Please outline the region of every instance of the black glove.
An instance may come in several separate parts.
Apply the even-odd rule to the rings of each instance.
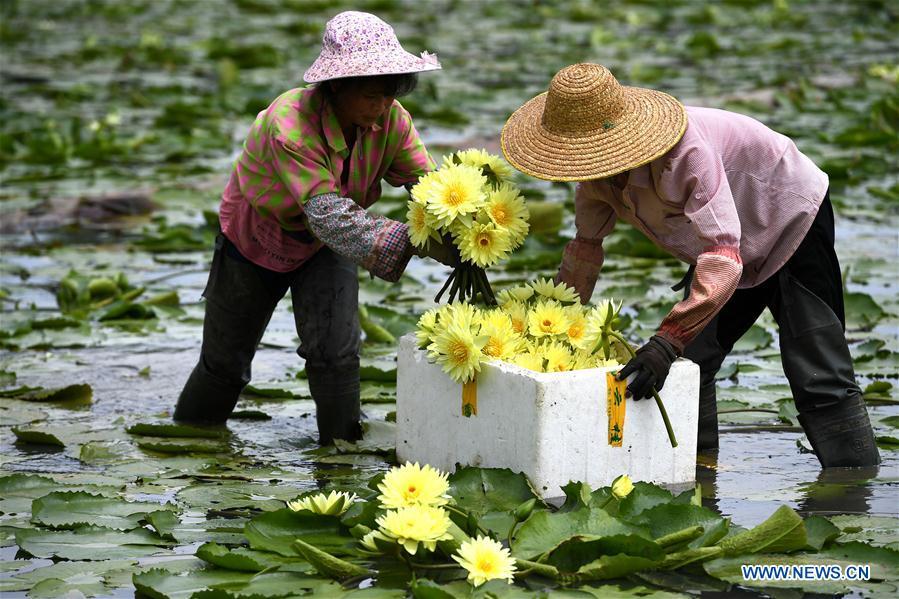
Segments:
[[[673,346],[659,336],[652,336],[648,342],[636,351],[636,356],[628,362],[616,377],[619,381],[626,379],[631,373],[637,373],[634,379],[627,387],[627,396],[637,400],[652,397],[652,389],[661,390],[668,374],[672,363],[677,358],[677,354]]]
[[[432,239],[428,240],[425,248],[415,248],[415,256],[430,258],[447,266],[454,267],[458,266],[461,260],[459,252],[452,242],[451,238],[445,238],[441,243]]]

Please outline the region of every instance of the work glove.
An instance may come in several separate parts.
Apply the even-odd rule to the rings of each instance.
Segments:
[[[425,248],[414,248],[415,256],[430,258],[447,266],[454,267],[460,263],[460,255],[458,249],[453,245],[451,240],[446,238],[441,242],[429,238]]]
[[[630,374],[637,374],[627,387],[626,396],[638,400],[651,397],[653,388],[661,390],[669,372],[671,364],[677,357],[677,353],[672,345],[657,335],[651,337],[648,342],[636,351],[636,356],[630,360],[618,374],[616,378],[620,381],[626,379]]]

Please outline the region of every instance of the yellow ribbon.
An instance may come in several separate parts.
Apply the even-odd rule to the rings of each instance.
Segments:
[[[477,381],[475,376],[471,380],[463,384],[462,391],[462,415],[468,417],[473,415],[477,416]]]
[[[621,447],[623,442],[626,406],[625,397],[626,381],[618,381],[613,372],[606,373],[607,393],[608,435],[608,442],[610,446]]]

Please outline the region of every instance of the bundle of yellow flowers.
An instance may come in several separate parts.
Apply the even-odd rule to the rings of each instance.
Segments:
[[[427,311],[420,317],[416,334],[419,347],[428,351],[429,358],[438,363],[453,380],[463,384],[472,380],[486,361],[499,360],[538,372],[558,372],[617,365],[629,356],[622,346],[624,342],[616,328],[621,304],[606,299],[593,307],[581,306],[574,290],[563,283],[557,285],[546,279],[539,280],[503,291],[498,295],[499,307],[483,308],[463,303],[453,303]]]
[[[502,159],[483,150],[473,148],[457,152],[445,158],[440,168],[422,177],[412,189],[407,214],[410,238],[415,247],[424,248],[432,241],[452,244],[458,252],[460,261],[438,294],[437,302],[449,286],[449,300],[473,300],[480,294],[485,303],[495,304],[495,298],[483,270],[506,258],[511,252],[522,244],[528,232],[528,210],[518,188],[511,181],[512,169]]]

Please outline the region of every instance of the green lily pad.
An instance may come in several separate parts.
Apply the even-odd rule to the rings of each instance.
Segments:
[[[73,529],[85,525],[90,525],[118,530],[129,530],[138,528],[149,512],[165,510],[166,506],[155,503],[126,501],[80,491],[73,492],[57,491],[34,500],[32,507],[32,522],[47,527],[61,529]]]
[[[160,537],[169,540],[176,541],[177,539],[174,534],[174,530],[180,525],[180,517],[170,509],[162,509],[149,512],[146,515],[145,520]]]
[[[841,530],[827,519],[820,516],[812,516],[804,520],[808,543],[808,547],[819,551],[824,547],[828,545],[841,535]]]
[[[882,449],[890,451],[899,450],[899,437],[887,435],[875,435],[875,441],[878,447]]]
[[[659,505],[670,503],[674,498],[670,492],[656,485],[641,481],[634,483],[634,488],[625,498],[620,501],[618,512],[622,518],[629,519],[638,515],[643,511]]]
[[[269,511],[277,510],[284,507],[286,501],[294,498],[302,490],[286,485],[261,483],[229,482],[195,484],[181,489],[177,495],[178,500],[196,509],[210,510],[208,509],[227,510],[245,508],[259,509]]]
[[[245,527],[245,534],[252,549],[271,552],[288,557],[296,557],[300,555],[293,546],[293,541],[299,538],[323,550],[336,555],[353,555],[356,542],[342,527],[338,518],[303,512],[296,512],[286,508],[263,514],[252,519]]]
[[[303,563],[303,559],[296,557],[285,557],[275,553],[239,547],[231,549],[216,543],[206,542],[196,550],[196,556],[213,565],[230,570],[249,572],[259,572],[268,568],[273,568],[290,563]],[[314,573],[315,569],[308,565],[308,573]]]
[[[655,565],[665,557],[665,551],[659,544],[638,534],[614,534],[606,535],[582,534],[565,540],[551,550],[543,560],[557,568],[562,573],[580,571],[592,564],[596,569],[603,568],[608,572],[610,563],[596,563],[603,557],[619,556],[642,557],[638,569],[648,567],[643,559]],[[613,578],[618,576],[605,576],[602,578]]]
[[[63,402],[90,403],[92,399],[92,389],[90,385],[86,384],[75,384],[66,386],[54,388],[32,387],[24,387],[17,389],[0,391],[0,398],[13,398],[26,401],[37,402]]]
[[[651,538],[647,529],[626,523],[611,516],[602,509],[594,508],[583,508],[578,510],[562,513],[553,513],[543,510],[535,511],[519,528],[512,541],[512,551],[515,556],[525,559],[533,559],[553,549],[566,540],[583,535],[605,536],[610,535],[636,535]]]
[[[36,557],[47,558],[53,557],[71,560],[101,560],[134,558],[167,552],[164,548],[171,544],[145,529],[138,529],[122,532],[96,526],[85,526],[74,530],[56,531],[33,529],[26,529],[18,531],[15,536],[17,545],[23,550]]]
[[[846,329],[855,330],[859,329],[868,330],[874,327],[886,314],[879,304],[869,295],[865,293],[851,292],[845,292],[844,296],[846,320]]]
[[[13,427],[12,431],[16,438],[17,442],[39,445],[44,445],[58,447],[65,447],[65,443],[59,437],[52,433],[45,430],[39,430],[32,428],[27,428]]]
[[[153,452],[165,454],[175,454],[179,455],[184,454],[199,453],[203,454],[224,453],[230,453],[232,448],[226,443],[200,439],[196,440],[176,438],[170,438],[166,440],[151,441],[147,440],[139,440],[135,443],[142,449]]]
[[[837,540],[842,543],[853,541],[860,541],[875,546],[884,546],[892,549],[899,550],[899,518],[886,516],[854,515],[836,515],[828,519],[841,530],[841,535]]]
[[[806,530],[802,518],[793,510],[787,506],[781,506],[768,519],[752,529],[725,538],[717,544],[724,549],[726,556],[732,556],[766,552],[786,552],[798,550],[807,546],[808,542]]]
[[[511,511],[525,501],[537,496],[526,477],[520,473],[514,473],[506,469],[463,467],[456,470],[449,478],[449,492],[456,500],[458,506],[468,511],[481,515],[494,511]]]
[[[761,326],[754,324],[750,328],[737,342],[734,346],[734,351],[743,352],[748,352],[760,350],[770,346],[773,341],[773,336]]]
[[[226,429],[218,428],[199,427],[187,425],[167,423],[163,424],[155,423],[139,423],[126,428],[127,433],[138,436],[150,436],[172,438],[203,438],[218,439],[227,436],[228,432]]]
[[[653,538],[657,538],[683,530],[693,526],[700,526],[704,529],[702,534],[688,543],[687,547],[696,548],[712,545],[725,536],[729,529],[729,521],[715,512],[706,508],[690,504],[662,504],[641,511],[636,517],[628,519],[630,523],[648,528]]]
[[[39,568],[0,580],[0,592],[29,591],[29,597],[43,597],[52,598],[64,596],[70,593],[81,593],[87,596],[103,595],[108,593],[108,589],[104,583],[104,575],[110,571],[132,566],[135,562],[128,560],[110,560],[108,561],[82,562],[62,562]]]

